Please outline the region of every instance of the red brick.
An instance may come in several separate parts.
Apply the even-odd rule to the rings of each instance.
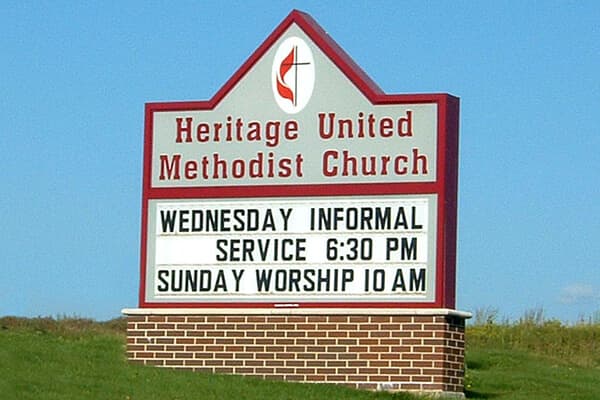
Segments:
[[[286,334],[287,337],[304,337],[308,334],[306,332],[302,331],[288,331]]]
[[[369,321],[369,316],[350,316],[348,320],[351,323],[365,323]]]
[[[400,359],[401,357],[401,353],[389,352],[385,352],[387,353],[381,353],[380,356],[381,359],[390,360]]]
[[[436,322],[435,317],[433,316],[414,316],[413,319],[414,322],[421,323],[432,323]]]
[[[212,352],[197,352],[193,354],[196,359],[210,359],[214,358],[214,353]]]
[[[384,316],[378,315],[376,316],[371,316],[370,318],[370,322],[375,323],[390,323],[391,321],[391,316]]]
[[[291,323],[305,323],[306,321],[306,316],[290,316],[286,319]]]
[[[348,375],[348,380],[351,381],[365,381],[368,379],[367,376],[368,375]]]
[[[250,367],[238,367],[233,369],[235,374],[240,374],[245,375],[254,373],[254,368]]]
[[[349,337],[356,338],[365,338],[369,336],[369,332],[367,331],[351,331],[353,332],[349,332]]]
[[[332,331],[336,329],[336,324],[326,323],[320,323],[322,324],[317,324],[317,328],[315,328],[319,331]]]
[[[316,340],[316,344],[320,346],[323,345],[327,346],[328,345],[334,345],[338,342],[336,341],[338,340],[330,338],[326,339],[325,338],[321,339]]]
[[[344,323],[348,322],[348,316],[334,315],[328,317],[328,322],[333,323]]]
[[[326,376],[326,381],[329,382],[344,382],[347,380],[347,376],[345,375],[330,375]]]
[[[378,339],[370,338],[366,338],[362,339],[359,339],[358,344],[359,345],[364,346],[368,346],[377,345],[380,343]]]
[[[356,353],[346,352],[348,353],[342,353],[338,354],[338,359],[343,360],[353,360],[358,358],[358,354]]]
[[[413,332],[413,337],[417,338],[431,338],[434,336],[434,332],[428,331],[415,331],[417,332]]]
[[[335,374],[336,370],[335,368],[317,368],[317,374],[319,374],[330,375]]]
[[[375,382],[382,382],[389,381],[389,376],[377,374],[373,374],[368,377],[368,381]]]
[[[412,382],[389,388],[401,390],[426,390],[461,391],[464,379],[464,320],[442,316],[338,315],[292,316],[193,315],[189,316],[128,316],[127,354],[131,362],[194,370],[258,376],[264,378],[319,382],[329,381],[353,387],[376,389],[379,382]]]
[[[396,315],[391,317],[391,323],[409,323],[413,320],[411,316],[402,316]]]
[[[379,367],[377,368],[385,367],[389,367],[390,363],[389,361],[381,360],[376,360],[372,361],[371,361],[369,365],[371,367]]]
[[[185,359],[184,362],[185,365],[190,366],[203,366],[204,364],[204,360],[200,359]]]
[[[423,353],[429,353],[433,352],[433,347],[429,346],[414,346],[413,349],[414,352]]]
[[[358,355],[359,359],[371,360],[376,359],[374,360],[379,359],[379,354],[377,353],[359,353]]]
[[[364,368],[359,368],[358,371],[359,374],[373,375],[378,373],[378,368],[366,367]]]
[[[295,340],[295,344],[297,345],[310,346],[315,345],[317,341],[313,338],[296,338]]]
[[[274,371],[279,374],[293,374],[295,368],[289,367],[282,367],[274,369],[276,370]]]
[[[314,359],[316,358],[316,354],[314,353],[298,353],[296,356],[297,359],[301,359],[305,360]]]
[[[400,368],[381,368],[379,371],[380,374],[389,375],[399,375],[400,373]]]
[[[204,316],[195,316],[191,315],[193,316],[188,316],[186,320],[187,323],[202,323],[206,322],[206,317]]]
[[[284,360],[265,360],[265,365],[268,367],[281,367],[285,365],[286,364],[282,361]]]
[[[368,361],[366,360],[349,360],[346,364],[350,367],[364,367],[368,365]]]
[[[304,331],[315,330],[316,328],[316,324],[312,323],[308,324],[306,323],[302,323],[304,324],[298,324],[296,328],[299,330],[306,330]]]
[[[403,383],[401,386],[402,391],[403,390],[412,391],[420,390],[421,389],[421,385],[416,383]]]
[[[248,316],[247,319],[248,322],[253,323],[263,323],[267,322],[267,317],[263,316]]]
[[[431,361],[413,361],[413,363],[412,365],[417,368],[433,368],[433,362]],[[429,373],[424,371],[425,375]],[[434,370],[437,371],[437,370],[438,369]]]
[[[284,352],[282,353],[276,353],[275,355],[277,359],[295,359],[295,354],[290,352]]]
[[[225,322],[228,323],[241,323],[246,321],[246,317],[244,316],[226,316],[226,318]]]
[[[433,381],[433,379],[431,376],[419,375],[414,375],[416,376],[411,376],[411,380],[412,382],[416,382],[429,383]]]
[[[403,375],[410,375],[412,376],[421,374],[421,370],[416,368],[404,368],[400,370]]]
[[[376,331],[370,332],[370,336],[373,338],[386,338],[391,336],[391,332],[389,331],[382,330],[380,331]]]
[[[368,324],[359,324],[359,330],[366,331],[375,331],[379,329],[379,325],[371,323],[366,323]]]
[[[394,360],[390,360],[390,366],[393,367],[406,368],[411,366],[413,362],[409,361]]]
[[[221,323],[225,322],[225,316],[215,316],[211,315],[206,317],[206,321],[210,323]]]

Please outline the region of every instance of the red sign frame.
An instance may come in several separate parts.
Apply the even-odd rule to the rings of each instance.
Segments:
[[[366,302],[330,303],[320,302],[298,303],[298,308],[455,308],[458,154],[459,99],[448,94],[385,94],[328,35],[310,16],[294,9],[239,69],[210,100],[185,102],[147,103],[145,109],[145,121],[142,208],[139,306],[145,308],[275,308],[276,302],[215,303],[183,303],[147,302],[146,297],[146,275],[148,228],[148,205],[150,200],[165,199],[237,198],[244,197],[288,197],[311,196],[437,194],[436,281],[435,301],[431,302]],[[155,112],[176,111],[213,110],[287,29],[294,23],[299,26],[337,67],[363,94],[373,105],[398,104],[436,104],[438,109],[436,180],[431,182],[378,183],[282,185],[260,185],[169,188],[152,186],[153,117]]]

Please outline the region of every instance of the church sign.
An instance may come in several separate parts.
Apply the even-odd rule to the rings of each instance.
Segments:
[[[311,19],[291,17],[274,31],[210,101],[155,103],[146,104],[140,307],[159,308],[454,308],[458,123],[458,98],[445,94],[396,95],[383,93]],[[399,81],[410,79],[409,75],[397,77]]]

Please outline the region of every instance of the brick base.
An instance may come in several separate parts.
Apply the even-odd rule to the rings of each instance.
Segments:
[[[362,389],[398,391],[434,392],[461,395],[463,391],[464,373],[464,338],[466,313],[442,310],[399,315],[269,315],[233,315],[202,313],[185,314],[180,310],[135,309],[122,311],[128,315],[127,342],[127,357],[133,363],[214,373],[237,374],[290,381],[335,383]]]

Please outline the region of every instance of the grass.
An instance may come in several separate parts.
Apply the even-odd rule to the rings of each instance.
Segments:
[[[121,319],[101,323],[80,318],[41,318],[29,319],[4,317],[0,319],[0,399],[98,399],[143,400],[228,399],[268,400],[293,399],[406,400],[419,398],[401,393],[394,394],[359,391],[337,386],[275,382],[243,377],[205,374],[131,365],[125,360],[125,320]],[[568,326],[541,318],[526,319],[513,323],[499,323],[489,318],[467,327],[467,398],[476,399],[519,400],[524,399],[600,399],[600,323]]]
[[[493,349],[479,348],[470,350],[467,359],[468,376],[467,383],[467,398],[478,399],[501,399],[522,400],[529,399],[562,400],[566,399],[573,400],[600,399],[600,370],[571,365],[560,360],[535,355],[529,352],[505,349]]]
[[[571,326],[566,326],[558,321],[544,319],[542,309],[527,313],[518,321],[513,323],[507,322],[497,323],[493,313],[484,318],[476,315],[475,324],[467,328],[467,348],[466,355],[467,365],[466,388],[467,398],[480,399],[516,400],[525,399],[571,399],[575,400],[600,399],[600,323],[583,323]]]

